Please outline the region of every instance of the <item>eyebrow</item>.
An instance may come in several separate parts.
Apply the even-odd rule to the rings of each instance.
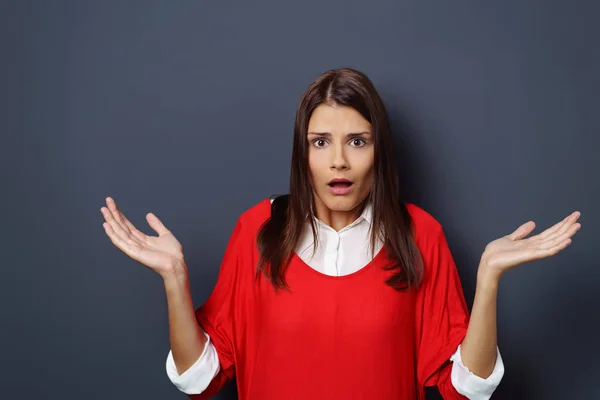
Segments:
[[[344,135],[348,138],[353,138],[365,136],[370,136],[372,132],[366,131],[363,132],[351,133]],[[332,136],[330,132],[308,132],[307,135],[313,135],[319,137],[331,138],[331,136]]]

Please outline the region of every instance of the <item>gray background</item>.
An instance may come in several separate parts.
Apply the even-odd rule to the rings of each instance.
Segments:
[[[597,227],[599,100],[598,6],[592,2],[502,1],[300,1],[292,2],[112,1],[3,1],[0,5],[1,80],[0,97],[2,196],[2,309],[0,380],[3,399],[184,399],[164,373],[169,347],[165,292],[160,277],[120,252],[105,235],[100,210],[106,196],[113,196],[132,222],[147,234],[154,234],[143,215],[154,211],[183,243],[189,265],[195,306],[201,305],[212,289],[225,246],[238,215],[270,194],[287,192],[294,115],[298,101],[307,85],[326,69],[350,66],[368,73],[386,102],[396,132],[399,166],[408,198],[433,214],[445,227],[470,307],[474,295],[477,264],[485,244],[531,219],[537,223],[536,234],[574,210],[581,210],[583,227],[570,247],[553,258],[520,266],[503,277],[498,298],[499,344],[507,370],[494,399],[599,399],[598,377],[599,275],[594,247]],[[235,398],[231,385],[217,398]]]

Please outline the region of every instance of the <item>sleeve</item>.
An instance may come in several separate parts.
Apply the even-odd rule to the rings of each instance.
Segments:
[[[435,386],[445,400],[462,400],[467,399],[454,388],[451,381],[451,373],[452,367],[450,359],[466,335],[469,319],[469,314],[458,273],[442,227],[438,223],[432,231],[425,239],[423,244],[419,245],[424,263],[424,271],[423,280],[417,293],[415,319],[417,347],[416,351],[417,363],[417,379],[420,386]]]
[[[203,352],[196,362],[187,370],[179,375],[170,349],[168,354],[166,364],[166,372],[171,382],[181,391],[187,394],[201,394],[220,370],[219,359],[215,348],[210,339],[209,335],[203,332],[207,340],[205,347]]]
[[[495,390],[499,384],[504,374],[504,365],[498,348],[497,350],[497,356],[495,365],[493,371],[490,376],[486,378],[482,378],[472,373],[462,362],[460,352],[460,344],[457,351],[451,358],[453,362],[451,377],[452,382],[457,391],[472,400],[489,400]]]
[[[217,393],[235,375],[234,352],[235,354],[234,320],[236,301],[239,282],[239,269],[243,256],[243,245],[244,239],[241,216],[236,223],[225,250],[214,289],[204,304],[195,311],[196,318],[199,324],[209,336],[216,351],[219,362],[219,370],[203,392],[198,394],[187,394],[193,400],[202,400],[209,399]]]

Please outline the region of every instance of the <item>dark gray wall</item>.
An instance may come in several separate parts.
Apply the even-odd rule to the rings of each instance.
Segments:
[[[165,360],[169,347],[165,294],[160,278],[116,249],[103,232],[100,210],[106,196],[113,196],[129,218],[147,234],[153,234],[143,215],[154,211],[182,242],[188,259],[195,305],[200,305],[212,290],[223,251],[238,214],[271,194],[287,191],[294,113],[302,91],[325,69],[350,66],[366,72],[380,90],[393,119],[407,199],[427,209],[445,226],[468,301],[472,304],[477,263],[485,244],[532,218],[537,224],[536,234],[574,210],[581,210],[583,227],[568,250],[550,259],[521,266],[504,277],[499,294],[499,343],[507,371],[494,399],[598,399],[599,276],[597,260],[599,119],[597,109],[600,97],[597,7],[593,2],[503,1],[304,1],[291,2],[113,1],[5,1],[0,4],[2,177],[2,260],[1,397],[7,399],[184,399],[166,377]],[[232,384],[219,398],[235,398]]]

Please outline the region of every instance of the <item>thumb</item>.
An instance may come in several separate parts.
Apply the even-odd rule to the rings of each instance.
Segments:
[[[528,235],[533,231],[535,227],[535,223],[533,221],[529,221],[524,224],[523,224],[512,233],[507,236],[512,240],[518,240],[522,239]]]
[[[163,224],[154,213],[148,213],[146,216],[148,222],[152,229],[154,230],[160,235],[166,234],[170,232]]]

